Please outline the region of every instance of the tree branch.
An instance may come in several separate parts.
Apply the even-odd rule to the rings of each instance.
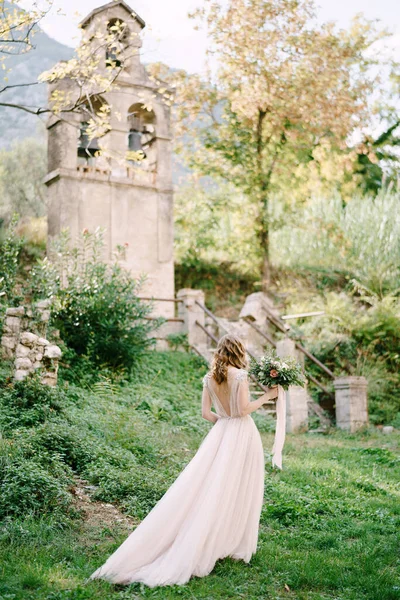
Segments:
[[[6,91],[7,90],[20,87],[27,87],[37,85],[40,83],[38,82],[31,82],[33,83],[28,83],[16,84],[8,85],[0,89],[0,94]]]

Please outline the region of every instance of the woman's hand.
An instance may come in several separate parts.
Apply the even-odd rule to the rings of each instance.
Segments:
[[[260,395],[260,400],[262,400],[262,404],[270,400],[272,400],[278,397],[278,386],[274,386],[270,388],[261,396]]]

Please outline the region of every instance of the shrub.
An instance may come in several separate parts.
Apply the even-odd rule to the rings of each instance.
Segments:
[[[32,277],[28,287],[35,298],[47,297],[52,299],[52,324],[59,329],[61,337],[67,346],[74,352],[76,357],[85,357],[92,365],[131,369],[140,354],[154,342],[148,335],[161,322],[145,320],[153,308],[151,304],[140,301],[138,294],[144,279],[136,280],[116,262],[108,264],[102,260],[103,244],[103,234],[100,229],[93,234],[83,232],[80,245],[71,249],[69,234],[65,232],[61,235],[53,249],[52,262],[44,258],[33,270]],[[120,253],[124,250],[119,248]]]
[[[139,469],[133,466],[129,469],[123,470],[118,466],[111,465],[105,460],[92,465],[87,476],[91,482],[98,486],[93,499],[120,504],[127,512],[140,518],[144,518],[166,491],[168,487],[168,481],[165,480],[165,474],[163,470],[159,471],[142,467]]]
[[[62,477],[59,471],[55,476],[35,460],[18,456],[13,460],[0,462],[0,518],[10,515],[20,515],[28,513],[41,514],[55,512],[68,512],[71,502],[71,497],[67,490],[70,481],[66,475]]]
[[[54,388],[41,384],[39,375],[34,375],[22,381],[13,382],[9,383],[5,382],[1,391],[0,406],[0,427],[6,431],[21,427],[28,427],[42,423],[50,417],[61,413],[64,405],[67,401],[67,393],[60,388]]]
[[[323,317],[314,319],[301,325],[301,331],[307,341],[307,346],[316,357],[337,375],[348,375],[365,376],[368,381],[368,398],[370,421],[375,424],[392,423],[400,409],[400,398],[399,394],[400,384],[400,303],[398,298],[390,296],[381,299],[377,296],[365,295],[360,296],[361,288],[357,286],[358,294],[352,297],[343,293],[328,293],[324,303],[317,306],[325,309],[326,313]],[[307,360],[307,368],[317,379],[321,379],[321,371]],[[327,385],[331,384],[330,380],[324,380]],[[298,310],[298,306],[294,306],[294,311]]]
[[[83,435],[79,428],[64,422],[58,420],[51,422],[47,422],[28,433],[24,440],[19,440],[25,455],[34,456],[45,460],[47,456],[52,456],[56,455],[59,461],[77,473],[82,473],[86,466],[92,462],[98,456],[98,448],[94,440],[87,435]]]
[[[2,305],[10,304],[17,301],[21,298],[17,293],[15,288],[20,254],[23,241],[16,233],[16,228],[18,220],[18,215],[14,215],[8,228],[3,233],[2,239],[0,239],[0,310]],[[0,311],[1,318],[3,311]]]

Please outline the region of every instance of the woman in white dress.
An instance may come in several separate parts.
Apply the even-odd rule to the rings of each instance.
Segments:
[[[264,456],[261,438],[250,413],[258,409],[268,400],[277,397],[277,389],[273,387],[255,401],[250,401],[246,354],[243,342],[236,336],[229,334],[219,340],[211,371],[203,378],[202,417],[215,424],[203,440],[197,452],[167,491],[145,518],[103,565],[92,574],[90,579],[101,578],[121,585],[140,581],[150,587],[186,583],[193,576],[205,576],[211,572],[217,560],[228,556],[248,563],[256,551],[264,488]]]

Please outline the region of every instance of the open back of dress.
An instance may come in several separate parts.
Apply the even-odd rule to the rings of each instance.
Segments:
[[[247,372],[242,369],[229,368],[227,380],[221,384],[218,384],[209,372],[206,376],[203,381],[209,392],[214,408],[219,416],[225,418],[240,418],[239,394],[239,390],[242,384],[247,382]]]

